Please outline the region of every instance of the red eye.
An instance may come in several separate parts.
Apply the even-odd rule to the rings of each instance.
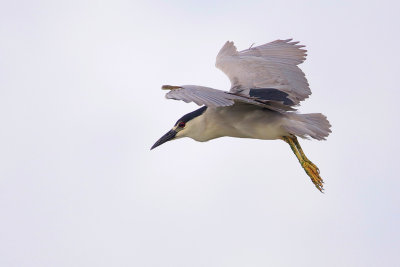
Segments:
[[[184,128],[185,126],[185,122],[179,122],[178,126],[181,128]]]

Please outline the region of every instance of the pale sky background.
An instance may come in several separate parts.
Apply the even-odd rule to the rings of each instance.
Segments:
[[[213,267],[260,266],[399,266],[400,239],[399,114],[398,108],[399,86],[400,6],[396,1],[0,1],[0,267],[57,266]],[[319,167],[325,182],[326,194],[319,194],[285,142],[223,138],[204,143],[186,139],[170,142],[150,152],[151,145],[172,126],[179,117],[195,109],[196,105],[165,99],[161,84],[197,84],[228,90],[230,85],[226,76],[214,66],[215,56],[226,40],[234,40],[238,49],[292,37],[308,47],[308,59],[302,66],[314,94],[299,109],[303,112],[323,112],[331,122],[333,132],[325,142],[301,140],[305,152]]]

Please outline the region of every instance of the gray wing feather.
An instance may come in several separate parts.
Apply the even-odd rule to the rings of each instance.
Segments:
[[[270,88],[279,90],[288,94],[288,98],[292,101],[294,105],[307,98],[311,93],[308,83],[303,72],[297,65],[302,63],[306,57],[306,51],[303,45],[298,45],[298,42],[291,42],[291,38],[286,40],[279,40],[259,46],[238,52],[233,42],[227,42],[222,48],[218,54],[216,60],[216,66],[224,72],[229,78],[231,82],[231,88],[230,92],[249,96],[251,90]]]
[[[181,100],[187,103],[192,102],[196,103],[198,105],[204,105],[210,107],[218,107],[229,106],[233,105],[237,102],[240,102],[255,105],[273,110],[280,112],[288,111],[293,109],[278,102],[274,101],[260,101],[256,99],[246,96],[219,90],[207,87],[198,86],[192,85],[184,85],[170,91],[166,94],[166,98],[169,99]]]
[[[206,87],[194,86],[183,86],[179,89],[172,90],[166,94],[166,98],[170,99],[181,100],[187,102],[193,102],[199,105],[204,105],[212,107],[225,106],[229,106],[234,104],[234,101],[228,97],[226,93],[222,91]]]

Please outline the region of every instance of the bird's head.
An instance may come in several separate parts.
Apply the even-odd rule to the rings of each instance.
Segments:
[[[184,137],[190,137],[199,131],[199,127],[203,124],[198,120],[201,115],[206,111],[207,107],[204,106],[200,108],[183,116],[175,123],[174,127],[160,138],[151,148],[151,150],[155,148],[168,141]]]

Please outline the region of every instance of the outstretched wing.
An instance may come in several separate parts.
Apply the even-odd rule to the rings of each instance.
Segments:
[[[171,90],[166,94],[166,98],[170,99],[181,100],[187,103],[192,102],[196,103],[198,105],[204,105],[210,107],[217,107],[230,106],[238,102],[255,105],[273,110],[280,112],[288,111],[293,109],[280,103],[276,101],[259,101],[258,99],[250,97],[243,95],[239,95],[232,93],[207,87],[191,85],[176,86],[164,85],[163,84],[162,89],[167,90]]]
[[[287,40],[278,40],[259,46],[251,48],[238,52],[233,42],[226,42],[218,54],[216,60],[216,67],[222,70],[229,78],[231,82],[231,88],[229,92],[263,100],[278,101],[289,106],[297,105],[301,101],[307,98],[311,93],[308,83],[303,72],[297,65],[301,64],[306,58],[306,51],[303,45],[298,45],[298,42],[292,42],[292,38]]]

